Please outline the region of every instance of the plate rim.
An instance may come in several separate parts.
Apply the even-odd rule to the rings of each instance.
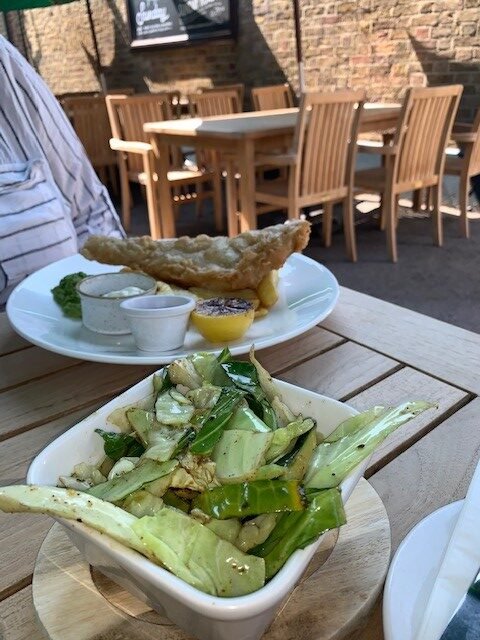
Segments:
[[[170,353],[138,356],[99,352],[98,354],[76,350],[45,342],[29,335],[19,328],[12,317],[12,310],[17,292],[22,289],[32,276],[36,276],[44,270],[50,268],[55,264],[82,254],[78,253],[47,265],[28,276],[14,288],[7,301],[6,308],[6,313],[9,323],[16,332],[31,344],[60,355],[85,361],[112,364],[137,365],[162,365],[170,363],[176,358],[186,356],[179,349]],[[260,350],[286,342],[306,332],[330,315],[337,303],[340,293],[340,287],[337,279],[330,269],[313,259],[300,253],[293,253],[287,260],[285,264],[292,258],[311,265],[320,271],[326,272],[332,281],[333,289],[332,299],[326,309],[316,315],[312,320],[301,326],[296,325],[290,330],[280,336],[272,336],[261,341],[261,345],[253,340],[247,344],[228,347],[233,355],[242,355],[249,352],[251,346],[255,345]],[[212,353],[219,353],[223,348],[223,344],[205,351]]]
[[[455,514],[460,512],[464,499],[459,499],[439,507],[427,515],[414,525],[407,534],[398,547],[394,555],[390,564],[385,582],[382,606],[383,629],[386,640],[396,640],[390,631],[394,628],[391,613],[391,609],[387,604],[391,599],[391,593],[394,577],[398,572],[398,566],[401,557],[409,546],[417,531],[423,528],[432,520],[438,518],[440,514],[451,511],[451,518],[455,517]],[[402,640],[410,640],[406,638]]]

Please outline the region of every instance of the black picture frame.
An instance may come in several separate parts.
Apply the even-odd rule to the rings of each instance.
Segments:
[[[238,16],[238,0],[126,0],[128,20],[130,35],[130,45],[132,49],[138,49],[154,47],[173,47],[186,46],[211,40],[226,39],[235,39],[237,34]]]

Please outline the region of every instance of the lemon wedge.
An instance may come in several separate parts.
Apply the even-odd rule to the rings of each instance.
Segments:
[[[208,300],[199,301],[191,316],[192,323],[205,339],[213,343],[227,342],[239,339],[244,335],[253,322],[255,314],[254,305],[250,302],[243,299],[235,298],[213,298]]]
[[[275,305],[279,298],[278,291],[279,274],[277,270],[272,270],[262,279],[257,288],[257,294],[260,301],[260,306],[268,309]]]

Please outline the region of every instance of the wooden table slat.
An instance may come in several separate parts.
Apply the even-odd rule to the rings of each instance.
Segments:
[[[69,414],[46,423],[31,430],[8,439],[1,444],[0,484],[4,485],[21,482],[25,479],[28,467],[35,456],[51,442],[61,434],[95,411],[99,405],[98,401]]]
[[[291,369],[279,376],[282,379],[305,388],[336,399],[341,399],[352,396],[371,384],[395,371],[400,365],[396,361],[355,344],[346,342]]]
[[[341,302],[322,326],[349,339],[371,348],[431,375],[476,394],[480,394],[480,335],[406,309],[348,289],[342,288],[340,296]]]
[[[52,352],[46,351],[38,347],[32,347],[4,355],[0,360],[0,390],[17,385],[30,380],[71,367],[81,362],[75,359],[63,356]]]
[[[32,592],[32,587],[28,586],[0,603],[0,637],[4,640],[45,640],[46,637],[40,628],[34,611]]]
[[[114,366],[96,363],[84,363],[74,367],[52,374],[41,379],[9,390],[1,394],[2,410],[0,416],[0,438],[23,431],[102,399],[106,401],[142,379],[156,369],[152,367],[138,366]]]
[[[480,456],[480,399],[476,398],[426,435],[415,446],[408,449],[372,476],[369,480],[381,497],[386,507],[390,519],[395,525],[392,529],[392,547],[394,551],[412,527],[433,511],[453,501],[464,498]]]
[[[10,585],[14,585],[30,575],[36,555],[46,533],[53,523],[51,518],[34,515],[20,515],[0,514],[0,529],[2,568],[0,572],[0,594],[8,589]],[[6,485],[24,482],[29,465],[38,452],[63,432],[97,409],[97,403],[24,433],[11,438],[1,444],[2,462],[0,468],[0,485]]]
[[[12,514],[0,512],[1,558],[0,585],[0,600],[11,594],[16,589],[16,585],[27,578],[32,574],[35,560],[44,537],[53,524],[53,520],[47,516],[26,513]]]
[[[394,406],[403,402],[414,400],[425,400],[438,405],[438,409],[427,410],[391,434],[383,444],[377,449],[373,455],[366,474],[367,478],[419,439],[432,428],[469,399],[468,394],[458,389],[415,370],[406,367],[367,389],[349,400],[349,404],[361,411],[376,405]]]
[[[258,351],[257,356],[262,365],[273,375],[277,375],[281,372],[295,365],[322,353],[343,342],[342,338],[332,333],[318,327],[314,327],[313,329],[298,337],[283,344],[281,348],[276,347],[272,347]]]
[[[12,328],[7,318],[6,313],[0,313],[0,356],[9,353],[32,346],[28,342],[19,336]]]

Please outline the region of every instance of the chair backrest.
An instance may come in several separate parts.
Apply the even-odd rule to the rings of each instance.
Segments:
[[[210,90],[200,93],[191,94],[188,96],[190,112],[192,116],[204,117],[228,115],[242,112],[242,108],[238,92],[232,88],[227,90]]]
[[[284,84],[252,88],[251,93],[253,109],[256,110],[272,110],[294,107],[292,91],[288,83]]]
[[[132,141],[149,142],[149,135],[144,132],[143,126],[145,122],[162,121],[172,119],[169,97],[165,94],[145,94],[130,96],[106,96],[106,101],[112,136],[125,141]],[[140,155],[128,154],[127,161],[129,171],[136,172],[143,172],[143,161]]]
[[[332,196],[338,192],[339,197],[346,197],[348,188],[353,184],[353,175],[359,122],[365,98],[365,92],[361,90],[325,93],[321,92],[313,92],[302,95],[298,122],[294,137],[293,148],[297,155],[297,194],[303,197],[329,192]]]
[[[82,96],[84,97],[72,97],[63,99],[62,105],[86,151],[88,157],[95,168],[99,168],[115,164],[115,154],[109,147],[110,129],[108,115],[104,97]]]
[[[179,119],[182,114],[182,106],[181,101],[182,95],[180,91],[176,90],[164,90],[166,91],[154,92],[153,95],[166,97],[170,105],[170,114],[172,119]]]
[[[477,135],[476,141],[472,144],[466,146],[465,155],[465,161],[468,165],[468,169],[469,175],[476,175],[480,173],[480,109],[478,109],[471,131]]]
[[[234,91],[238,94],[238,98],[240,106],[240,111],[244,110],[243,109],[245,93],[245,85],[242,83],[237,83],[235,84],[219,85],[215,86],[203,87],[199,87],[198,90],[199,93],[205,93],[221,91]]]
[[[440,87],[424,88],[409,88],[405,97],[396,133],[393,142],[398,149],[392,169],[394,184],[399,185],[399,190],[429,186],[435,184],[439,175],[443,173],[445,149],[449,139],[463,88],[460,84]]]

